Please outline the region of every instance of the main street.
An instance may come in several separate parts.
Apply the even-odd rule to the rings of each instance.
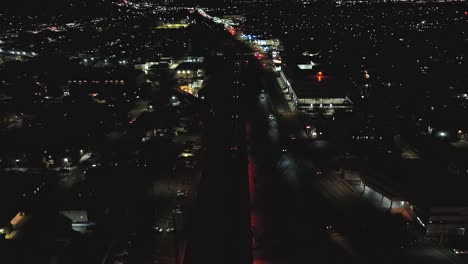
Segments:
[[[343,236],[326,229],[331,223],[326,211],[328,206],[326,201],[311,189],[305,189],[307,185],[303,181],[303,172],[294,156],[294,146],[287,135],[291,133],[300,134],[299,124],[292,124],[295,118],[293,114],[287,111],[289,107],[284,99],[276,104],[271,98],[282,99],[273,85],[268,87],[267,83],[272,83],[268,72],[257,75],[262,77],[262,88],[257,96],[257,111],[248,124],[250,153],[249,158],[250,168],[256,168],[250,172],[254,186],[251,190],[251,195],[255,198],[252,202],[252,208],[255,248],[253,249],[255,260],[259,263],[285,263],[310,261],[311,259],[322,260],[332,263],[352,262],[357,261],[354,251]],[[277,104],[281,107],[282,111],[278,111]]]
[[[238,62],[239,58],[235,54],[242,51],[244,47],[234,42],[224,31],[214,28],[205,30],[206,38],[210,40],[209,45],[214,50],[222,47],[223,55],[207,57],[207,72],[210,76],[209,82],[203,91],[198,92],[206,101],[206,110],[204,114],[205,137],[204,141],[206,147],[202,177],[198,193],[198,198],[195,204],[194,215],[190,222],[188,234],[188,244],[184,263],[194,264],[203,263],[251,263],[250,227],[249,218],[247,164],[244,133],[243,128],[247,112],[245,107],[248,103],[249,93],[244,85],[246,72]],[[217,38],[221,38],[220,43],[216,43]]]

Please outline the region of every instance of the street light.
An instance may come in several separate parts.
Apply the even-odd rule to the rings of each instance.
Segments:
[[[447,135],[447,133],[443,131],[440,131],[438,134],[438,136],[442,137],[446,137]]]

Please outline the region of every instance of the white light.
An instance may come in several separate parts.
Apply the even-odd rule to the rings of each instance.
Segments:
[[[299,69],[304,70],[311,70],[313,67],[313,65],[309,64],[298,64],[297,67],[298,65]]]
[[[447,133],[442,131],[440,133],[439,131],[439,136],[442,137],[448,136],[447,135]]]

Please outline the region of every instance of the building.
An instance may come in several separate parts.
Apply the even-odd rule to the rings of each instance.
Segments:
[[[94,69],[89,72],[83,72],[71,74],[66,77],[64,86],[62,86],[63,96],[71,96],[78,97],[89,96],[96,99],[103,100],[124,96],[130,96],[130,92],[134,91],[144,83],[145,75],[142,71],[137,70],[127,71],[116,71],[108,72]]]
[[[122,72],[115,71],[111,72],[104,72],[96,71],[94,72],[89,72],[83,75],[79,74],[74,75],[69,77],[67,81],[66,80],[67,84],[75,86],[118,86],[122,85],[131,86],[138,86],[144,83],[144,77],[142,71]]]
[[[203,67],[204,66],[200,63],[186,62],[181,62],[175,70],[175,75],[176,79],[180,82],[187,82],[194,79],[204,78],[205,74]]]
[[[293,66],[287,68],[286,73],[292,87],[292,91],[290,100],[293,101],[299,111],[308,115],[314,115],[331,116],[338,112],[352,112],[353,108],[353,103],[350,98],[352,84],[338,76],[334,76],[323,71],[315,64],[311,61],[304,63],[297,63]]]
[[[198,93],[201,88],[203,84],[203,80],[197,80],[193,82],[186,85],[181,85],[180,88],[181,90],[190,94],[194,96],[198,97]]]
[[[455,236],[465,236],[465,231],[468,226],[468,207],[464,206],[435,206],[430,209],[430,213],[428,218],[427,231],[426,236],[431,237],[435,237],[443,240],[444,235],[448,239]]]
[[[70,219],[71,223],[72,229],[78,232],[83,233],[84,233],[88,231],[96,224],[93,222],[89,221],[88,216],[88,212],[84,210],[68,210],[64,211],[60,211],[59,213],[69,219]]]

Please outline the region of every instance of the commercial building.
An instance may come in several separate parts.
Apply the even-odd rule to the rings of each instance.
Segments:
[[[468,226],[468,206],[435,206],[429,209],[430,214],[428,219],[427,230],[426,235],[430,237],[438,237],[442,240],[444,235],[447,239],[454,236],[465,236],[465,231]]]
[[[180,64],[179,64],[175,71],[176,75],[175,75],[179,82],[183,81],[182,82],[197,78],[203,78],[204,76],[204,72],[203,67],[201,63],[189,62],[184,62]]]
[[[198,91],[202,88],[203,82],[203,80],[197,80],[191,83],[186,84],[188,85],[181,85],[180,88],[181,90],[190,94],[194,96],[198,97]]]
[[[339,112],[352,112],[353,108],[353,103],[350,98],[352,84],[344,79],[324,71],[311,61],[305,63],[296,61],[295,66],[290,66],[284,71],[293,89],[289,99],[294,102],[297,110],[308,115],[314,115],[331,116]]]
[[[59,212],[59,213],[67,218],[71,221],[72,229],[78,232],[84,233],[90,230],[95,224],[95,223],[90,221],[88,218],[88,212],[85,210],[64,210]]]
[[[138,70],[122,71],[116,71],[108,72],[97,70],[93,70],[88,72],[76,73],[70,74],[65,81],[65,84],[62,86],[63,96],[90,96],[95,99],[104,100],[115,97],[120,97],[121,95],[125,95],[129,96],[130,92],[141,86],[144,82],[145,76],[143,72]]]

